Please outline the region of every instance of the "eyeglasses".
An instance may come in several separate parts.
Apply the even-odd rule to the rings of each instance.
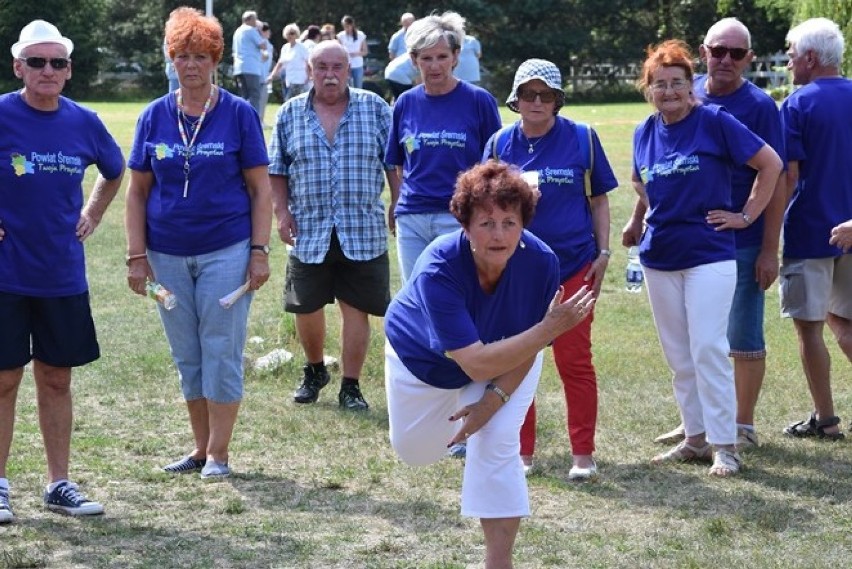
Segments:
[[[18,60],[23,61],[29,67],[35,69],[42,69],[49,63],[52,68],[58,70],[67,68],[70,62],[70,59],[64,58],[50,58],[50,59],[42,57],[28,57],[26,58],[18,58]]]
[[[750,50],[746,48],[731,48],[724,46],[706,46],[712,57],[716,59],[722,60],[726,55],[730,55],[731,59],[735,61],[740,61],[744,59]]]
[[[680,91],[689,87],[690,83],[684,79],[674,79],[669,83],[662,81],[657,81],[651,84],[651,90],[657,92],[664,92],[670,88],[675,91]]]
[[[543,104],[547,104],[555,102],[557,98],[557,93],[551,89],[541,91],[537,91],[530,89],[519,89],[517,93],[518,98],[526,102],[534,102],[538,96]]]

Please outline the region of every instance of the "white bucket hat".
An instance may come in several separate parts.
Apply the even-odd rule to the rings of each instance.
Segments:
[[[554,111],[556,115],[564,103],[564,92],[562,88],[561,78],[561,74],[557,66],[548,60],[540,59],[528,59],[519,66],[516,72],[513,83],[512,91],[506,101],[508,107],[515,112],[520,112],[517,105],[518,99],[517,94],[519,87],[530,81],[537,79],[541,80],[550,88],[557,92],[557,99]]]
[[[55,43],[63,45],[66,49],[69,57],[72,53],[74,45],[70,39],[62,36],[57,27],[50,23],[43,20],[34,20],[25,26],[20,32],[19,41],[11,47],[11,52],[14,58],[20,57],[22,51],[27,47],[38,44],[49,43]]]

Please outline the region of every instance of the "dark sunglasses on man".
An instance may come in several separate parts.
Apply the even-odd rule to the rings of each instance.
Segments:
[[[67,68],[70,62],[70,59],[64,58],[55,58],[33,57],[28,57],[24,58],[18,58],[18,60],[22,61],[29,67],[35,69],[43,69],[48,63],[54,69],[58,70]]]
[[[705,46],[713,58],[721,60],[727,55],[730,55],[731,59],[735,61],[740,61],[745,58],[750,50],[747,48],[731,48],[724,46]]]

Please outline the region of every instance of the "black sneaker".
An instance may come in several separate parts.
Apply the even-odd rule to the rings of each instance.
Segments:
[[[365,411],[369,409],[369,405],[365,400],[358,384],[345,384],[341,386],[338,398],[340,406],[347,410],[354,411]]]
[[[328,384],[330,379],[327,369],[323,368],[320,372],[315,371],[310,365],[305,365],[303,369],[304,374],[301,385],[294,393],[294,402],[306,404],[316,402],[318,398],[320,390]]]
[[[9,493],[8,489],[0,488],[0,524],[5,523],[11,523],[14,519],[14,515],[11,508],[9,500]]]
[[[84,495],[80,493],[76,484],[66,481],[57,486],[52,492],[45,491],[44,496],[44,502],[47,509],[58,512],[74,516],[96,515],[103,514],[104,510],[103,506],[99,503],[86,499]]]

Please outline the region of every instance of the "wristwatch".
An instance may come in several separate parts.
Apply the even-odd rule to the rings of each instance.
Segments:
[[[612,251],[609,249],[600,249],[599,251],[599,255],[603,255],[607,257],[611,257],[612,255]]]
[[[751,224],[753,220],[752,219],[748,214],[743,211],[741,214],[743,219],[747,226]]]
[[[510,396],[504,390],[492,383],[489,383],[485,389],[493,392],[500,397],[504,404],[510,400]]]
[[[253,244],[249,247],[251,251],[259,251],[266,255],[269,255],[270,251],[270,249],[269,245],[265,245]]]

